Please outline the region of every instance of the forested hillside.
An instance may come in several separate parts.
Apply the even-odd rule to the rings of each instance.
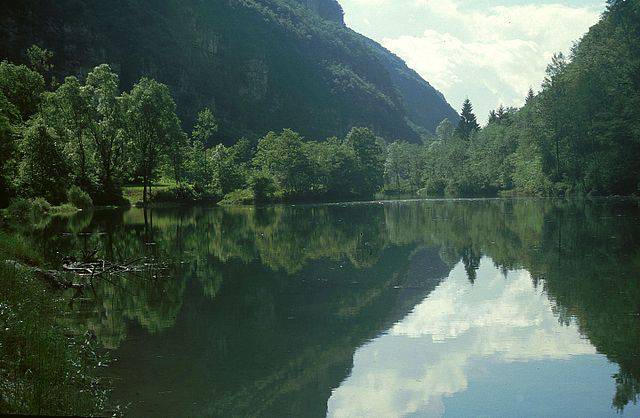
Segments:
[[[18,63],[27,62],[24,52],[33,43],[54,52],[52,74],[59,82],[69,75],[85,76],[97,65],[107,62],[120,77],[121,89],[127,90],[144,75],[167,85],[176,101],[178,112],[185,129],[190,130],[200,109],[210,107],[221,121],[215,141],[231,143],[243,136],[255,138],[271,130],[294,129],[307,137],[320,139],[335,135],[342,136],[355,126],[367,126],[383,137],[418,141],[426,132],[432,132],[443,118],[456,118],[454,110],[447,104],[442,95],[387,50],[344,26],[341,6],[334,0],[243,0],[215,1],[180,0],[117,0],[106,2],[83,0],[41,0],[3,1],[0,17],[0,57]]]
[[[547,68],[547,75],[538,94],[530,90],[522,109],[500,107],[490,113],[488,125],[480,128],[470,101],[464,103],[459,120],[445,120],[437,127],[435,138],[422,146],[399,141],[388,145],[386,163],[387,189],[402,192],[420,190],[424,196],[483,196],[508,195],[544,196],[627,195],[640,193],[640,0],[610,0],[602,17],[572,49],[570,56],[557,53]]]

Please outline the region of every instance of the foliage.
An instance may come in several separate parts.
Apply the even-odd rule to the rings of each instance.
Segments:
[[[218,131],[218,124],[211,110],[207,108],[205,108],[198,113],[195,125],[191,136],[195,140],[199,141],[206,145],[211,146],[212,144],[214,134]]]
[[[0,91],[10,103],[12,103],[19,112],[23,120],[27,119],[37,111],[41,100],[41,96],[45,87],[43,76],[23,65],[16,65],[3,60],[0,64]]]
[[[158,4],[148,0],[126,0],[108,3],[83,0],[59,0],[45,4],[32,0],[7,2],[0,16],[0,56],[18,63],[24,58],[24,52],[32,43],[41,43],[55,53],[51,74],[61,80],[69,74],[83,74],[96,63],[109,62],[120,74],[122,88],[128,90],[143,76],[150,76],[170,87],[186,132],[190,133],[202,108],[213,109],[220,129],[206,146],[222,142],[228,145],[242,135],[255,140],[267,132],[291,128],[309,138],[343,136],[354,126],[370,126],[378,135],[400,137],[417,143],[424,132],[432,132],[439,121],[446,117],[456,118],[455,112],[438,92],[400,59],[378,44],[346,27],[342,22],[338,0],[239,0],[198,2],[179,0]]]
[[[239,189],[231,192],[225,195],[219,204],[223,206],[234,205],[249,205],[255,203],[255,197],[254,193],[252,189]]]
[[[0,412],[12,414],[63,415],[92,415],[98,413],[103,407],[106,396],[96,376],[98,360],[94,353],[93,342],[83,336],[64,336],[69,331],[60,325],[64,314],[64,301],[45,287],[44,283],[32,273],[5,262],[9,259],[27,263],[39,263],[41,258],[18,236],[0,231],[0,276],[4,279],[0,288],[0,362]]]
[[[640,54],[637,45],[640,40],[640,22],[637,1],[612,2],[600,22],[593,27],[573,49],[569,58],[560,53],[553,56],[541,92],[535,95],[530,88],[523,108],[518,110],[501,106],[491,113],[487,126],[479,130],[469,100],[465,101],[458,127],[454,135],[448,134],[450,127],[443,120],[434,140],[426,144],[421,193],[432,195],[468,196],[489,195],[567,196],[630,195],[637,191],[640,175],[640,91],[637,76],[640,65]],[[387,171],[399,173],[409,165],[394,166],[393,162],[398,160],[398,149],[392,146],[388,152]]]
[[[463,104],[460,121],[456,130],[456,134],[461,138],[468,141],[472,134],[480,129],[480,127],[474,114],[472,105],[469,99],[466,99]]]
[[[37,117],[30,120],[25,129],[20,144],[20,152],[23,157],[19,163],[18,184],[23,195],[30,197],[42,197],[53,204],[62,203],[69,182],[70,172],[66,158],[61,148],[61,143],[60,139],[53,129],[47,126],[43,118]]]
[[[131,140],[130,152],[133,163],[142,180],[144,189],[143,194],[143,203],[147,202],[147,190],[153,179],[160,164],[162,156],[166,155],[173,143],[182,139],[180,124],[175,112],[175,104],[166,86],[152,79],[142,78],[123,99],[125,108],[125,129],[128,136]]]
[[[82,209],[89,209],[93,207],[93,202],[89,194],[84,191],[78,186],[74,185],[67,192],[67,198],[69,203],[77,208]]]

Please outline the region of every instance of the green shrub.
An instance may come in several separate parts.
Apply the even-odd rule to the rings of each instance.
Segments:
[[[50,204],[43,198],[28,199],[22,198],[15,198],[10,203],[6,210],[7,215],[12,219],[21,221],[25,221],[48,215],[52,208]]]
[[[31,200],[31,210],[33,214],[38,214],[45,215],[51,212],[52,208],[51,204],[45,199],[41,197],[36,198]]]
[[[150,200],[153,203],[175,203],[194,202],[200,200],[200,196],[193,186],[186,184],[182,184],[182,185],[159,190],[154,193]]]
[[[236,190],[229,193],[218,203],[221,205],[249,205],[253,204],[255,200],[254,193],[251,189],[239,189],[241,190]]]
[[[443,179],[430,179],[426,179],[425,186],[419,193],[423,196],[437,196],[439,197],[445,195],[445,190],[446,184]]]
[[[461,193],[459,185],[452,181],[451,180],[446,186],[444,190],[444,195],[447,197],[452,198],[456,198],[461,196]]]
[[[89,209],[93,207],[93,202],[89,194],[84,191],[78,186],[74,185],[67,192],[67,196],[68,202],[77,208],[82,209]]]
[[[252,175],[249,180],[249,187],[252,192],[255,201],[260,202],[267,200],[275,193],[276,187],[273,178],[268,175],[261,172],[257,172]]]

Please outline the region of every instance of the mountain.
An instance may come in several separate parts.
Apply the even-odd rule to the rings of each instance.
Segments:
[[[106,62],[120,74],[122,89],[128,89],[142,76],[150,76],[168,85],[176,99],[179,113],[187,130],[191,127],[198,111],[204,107],[211,107],[222,122],[218,140],[230,142],[241,136],[255,137],[269,131],[290,127],[313,139],[345,134],[352,126],[367,126],[388,139],[401,138],[417,142],[424,133],[432,132],[440,120],[458,116],[441,94],[386,49],[344,26],[342,7],[334,0],[113,0],[106,2],[91,0],[0,0],[0,58],[24,63],[26,49],[34,43],[55,52],[52,75],[59,79],[70,74],[82,76],[96,65]]]

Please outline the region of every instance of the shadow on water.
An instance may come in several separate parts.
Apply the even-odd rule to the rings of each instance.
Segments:
[[[352,373],[355,351],[405,319],[443,283],[453,282],[452,270],[461,269],[472,292],[486,258],[509,280],[509,272],[525,270],[534,287],[542,290],[560,326],[575,325],[592,346],[618,366],[612,407],[620,412],[640,394],[640,211],[636,203],[624,201],[578,202],[543,200],[481,200],[477,201],[423,201],[293,207],[156,209],[146,215],[142,210],[100,211],[71,219],[68,224],[53,224],[33,235],[34,241],[54,261],[65,255],[94,249],[106,260],[128,260],[143,254],[174,261],[168,276],[148,281],[133,277],[118,277],[96,283],[93,296],[76,301],[80,327],[89,327],[117,360],[108,371],[115,379],[114,402],[128,404],[130,414],[246,416],[250,415],[325,416],[330,396]]]

